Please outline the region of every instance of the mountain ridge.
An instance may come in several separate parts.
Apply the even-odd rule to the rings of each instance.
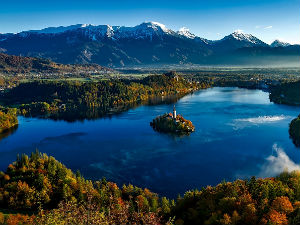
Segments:
[[[73,64],[77,64],[96,63],[104,66],[115,67],[120,67],[135,65],[144,65],[156,63],[167,64],[213,64],[217,63],[226,64],[235,64],[241,61],[240,49],[247,48],[267,48],[260,54],[273,58],[269,62],[282,60],[282,56],[292,56],[292,61],[296,61],[294,50],[299,48],[299,45],[277,46],[271,46],[251,34],[246,34],[240,31],[236,31],[219,40],[210,40],[194,35],[186,28],[182,28],[178,31],[173,31],[162,24],[157,22],[146,22],[132,27],[103,25],[81,24],[73,25],[65,27],[51,27],[38,30],[25,31],[15,34],[0,34],[0,52],[15,55],[39,57],[50,59],[58,63]],[[260,63],[256,53],[250,55],[256,63]],[[244,58],[242,63],[247,63],[247,58],[244,51],[242,56]],[[280,50],[276,49],[280,46]],[[296,57],[300,56],[296,53]]]
[[[273,41],[270,45],[272,47],[285,47],[293,45],[287,42],[281,41],[277,39]]]
[[[97,30],[102,29],[106,27],[114,32],[118,32],[127,30],[134,29],[144,26],[145,27],[151,27],[155,29],[159,28],[165,32],[168,33],[178,34],[192,39],[196,38],[200,38],[208,41],[208,39],[198,36],[190,32],[190,30],[186,27],[181,27],[178,31],[174,31],[168,28],[163,24],[156,22],[151,21],[149,22],[144,22],[138,25],[130,27],[124,26],[113,26],[106,24],[102,25],[86,24],[79,24],[64,26],[52,27],[48,27],[40,29],[31,30],[27,30],[15,33],[0,33],[0,35],[18,35],[25,36],[26,33],[50,34],[57,34],[78,29],[82,29]],[[265,43],[265,42],[256,37],[251,34],[247,34],[240,30],[237,30],[226,36],[218,40],[209,40],[211,42],[219,41],[229,36],[233,36],[237,39],[249,39],[249,37],[255,38],[255,39]],[[276,39],[270,44],[270,46],[275,43],[278,43],[286,45],[292,45],[292,44]],[[299,44],[294,44],[297,45]]]

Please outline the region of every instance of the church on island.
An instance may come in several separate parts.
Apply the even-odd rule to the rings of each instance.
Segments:
[[[173,113],[169,113],[168,116],[173,119],[176,120],[176,116],[177,117],[175,105],[174,105],[173,109]]]
[[[196,129],[195,128],[191,121],[184,119],[181,115],[177,115],[176,109],[174,104],[173,111],[173,113],[166,113],[163,115],[157,116],[151,123],[150,121],[150,126],[152,126],[154,130],[161,132],[172,133],[178,134],[180,135],[184,134],[188,134],[194,131]]]

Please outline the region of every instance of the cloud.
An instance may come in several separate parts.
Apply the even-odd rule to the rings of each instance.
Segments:
[[[283,149],[278,147],[275,143],[272,148],[273,148],[273,153],[275,153],[275,155],[273,155],[273,154],[266,158],[266,162],[262,165],[261,170],[258,176],[261,177],[271,177],[276,176],[282,172],[284,171],[288,171],[290,172],[296,170],[300,170],[300,166],[298,165],[290,159],[288,155],[285,153]]]
[[[268,30],[273,28],[273,26],[269,25],[271,26],[265,26],[257,25],[256,24],[255,29],[261,29]]]
[[[242,29],[238,29],[233,32],[239,33],[243,33],[244,31]]]
[[[273,28],[273,26],[267,26],[263,28],[266,29],[264,30],[271,29]]]

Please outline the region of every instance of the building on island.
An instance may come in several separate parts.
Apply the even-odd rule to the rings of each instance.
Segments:
[[[168,117],[169,117],[176,120],[177,115],[175,105],[174,105],[173,109],[173,113],[169,112],[171,113],[168,113]]]
[[[195,129],[195,128],[191,121],[184,119],[181,115],[177,115],[176,109],[174,104],[173,111],[174,112],[171,112],[158,116],[151,122],[150,121],[150,126],[152,126],[154,130],[168,133],[187,134],[192,133]]]
[[[172,118],[175,119],[176,119],[177,114],[176,116],[176,111],[175,104],[173,108],[173,113]]]

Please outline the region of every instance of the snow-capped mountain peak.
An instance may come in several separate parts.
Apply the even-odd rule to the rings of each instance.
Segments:
[[[250,40],[254,37],[250,34],[247,34],[245,33],[241,30],[237,30],[235,31],[230,35],[233,37],[238,40],[247,40],[251,42],[253,42]]]
[[[165,25],[158,22],[146,22],[144,23],[151,27],[155,29],[155,28],[159,27],[161,29],[166,32],[170,30],[168,29],[167,29]]]
[[[144,64],[164,63],[171,64],[204,64],[206,65],[218,63],[227,64],[248,62],[261,63],[261,57],[272,57],[271,60],[264,60],[274,62],[273,58],[282,54],[291,56],[298,60],[300,46],[295,45],[273,49],[267,44],[262,41],[251,34],[247,34],[240,30],[234,32],[219,40],[212,41],[200,37],[193,34],[185,27],[175,31],[158,22],[145,22],[138,25],[129,27],[121,26],[82,24],[67,26],[51,27],[40,30],[25,31],[17,34],[0,34],[0,52],[4,52],[10,54],[44,57],[63,63],[97,63],[109,66],[130,66]],[[282,45],[281,41],[274,41],[273,46]]]
[[[104,25],[94,26],[95,25],[91,26],[82,27],[80,30],[81,31],[85,34],[85,36],[89,37],[91,40],[96,41],[100,38],[105,37],[106,37],[110,38],[114,36],[114,30],[112,26],[108,25]]]
[[[273,42],[272,42],[270,46],[273,47],[286,47],[292,45],[288,43],[277,39]]]
[[[243,30],[239,29],[238,29],[234,31],[233,34],[245,34]]]
[[[258,45],[261,46],[266,46],[266,44],[257,38],[250,34],[246,34],[241,30],[237,30],[220,40],[216,41],[210,41],[206,39],[198,37],[190,32],[188,28],[184,27],[180,28],[179,31],[174,31],[166,27],[165,25],[158,22],[144,22],[140,24],[132,27],[118,26],[103,25],[83,24],[79,24],[67,26],[51,27],[46,28],[39,30],[34,30],[24,31],[15,35],[24,38],[29,38],[33,35],[40,35],[43,37],[49,35],[59,35],[68,32],[68,34],[65,34],[71,42],[76,40],[75,36],[80,34],[80,37],[86,37],[91,40],[95,41],[99,41],[104,38],[108,38],[112,40],[116,41],[124,39],[148,39],[152,40],[157,39],[163,39],[168,36],[179,37],[183,37],[194,40],[198,42],[201,41],[208,45],[217,44],[221,43],[224,41],[233,41],[236,43],[235,46],[246,46],[246,47]],[[5,34],[1,34],[1,42],[5,41],[8,36]]]
[[[253,35],[244,33],[242,30],[238,30],[234,31],[231,35],[224,37],[228,39],[229,38],[233,38],[239,41],[250,42],[248,43],[257,44],[264,44],[263,42],[254,36]]]
[[[186,37],[191,39],[195,39],[196,37],[196,35],[192,34],[189,30],[189,29],[185,27],[181,27],[183,28],[180,28],[178,32],[177,31],[178,34]]]
[[[156,22],[145,22],[139,25],[135,26],[135,28],[141,29],[141,30],[146,28],[147,29],[153,29],[155,31],[162,31],[166,33],[170,33],[171,30],[169,29],[163,24]]]
[[[170,29],[166,28],[166,26],[160,23],[156,22],[145,22],[143,23],[133,27],[123,27],[125,26],[119,27],[113,27],[115,35],[114,37],[118,39],[119,38],[129,38],[140,39],[149,38],[152,40],[154,36],[161,37],[166,34],[171,34],[176,33]]]

